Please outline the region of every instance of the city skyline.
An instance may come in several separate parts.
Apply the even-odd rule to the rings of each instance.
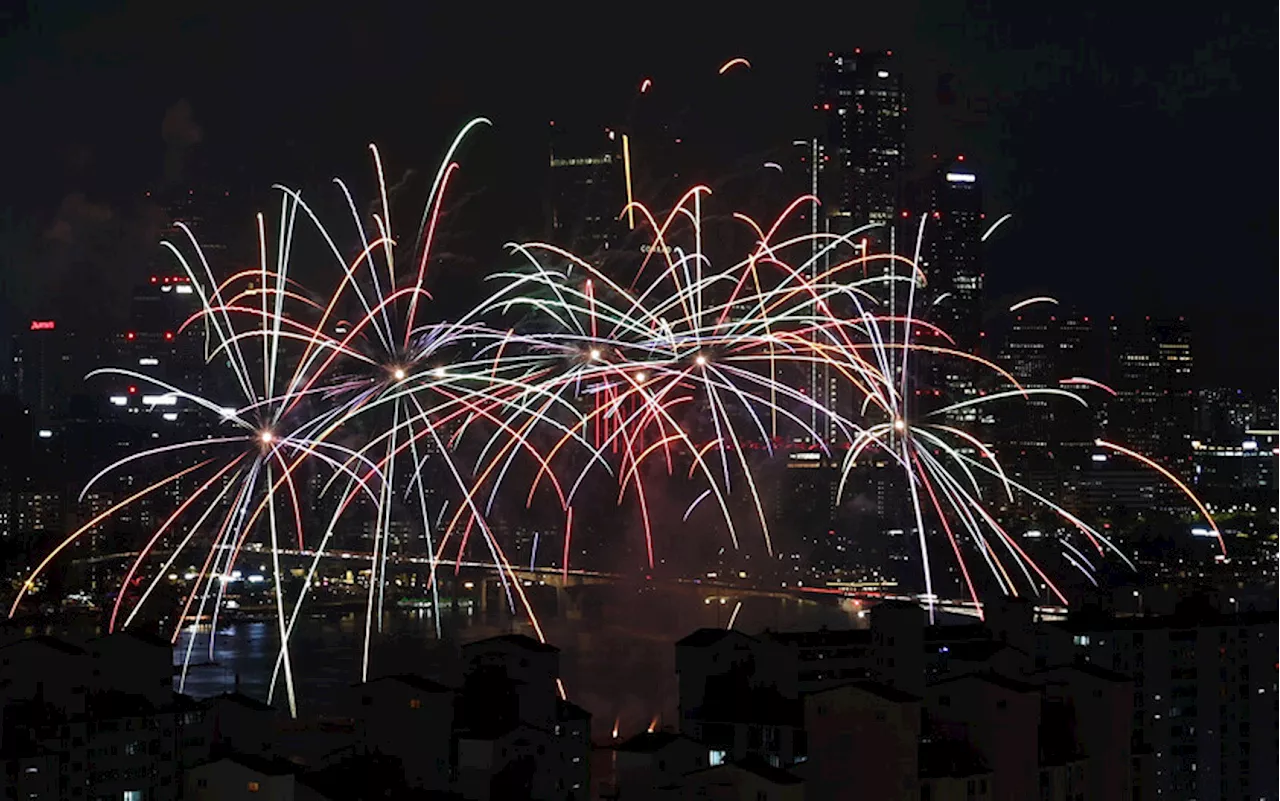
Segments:
[[[324,108],[351,102],[338,95],[323,105],[286,92],[273,107],[255,93],[239,99],[207,90],[225,56],[211,50],[198,64],[181,54],[129,48],[109,71],[77,73],[75,49],[102,47],[101,30],[119,34],[119,48],[134,34],[108,11],[100,24],[69,10],[18,14],[14,58],[67,31],[66,43],[45,51],[49,64],[8,87],[12,102],[32,106],[57,86],[92,114],[78,86],[121,87],[109,94],[131,111],[109,115],[108,125],[46,137],[10,130],[17,151],[37,156],[14,161],[3,257],[10,263],[44,263],[37,280],[9,272],[0,302],[17,316],[48,316],[30,308],[75,298],[87,257],[139,278],[158,253],[159,227],[146,209],[144,192],[165,179],[228,184],[239,197],[263,197],[272,179],[318,187],[330,177],[314,165],[333,165],[334,174],[351,174],[368,141],[377,141],[397,163],[428,170],[430,155],[468,112],[488,113],[498,122],[491,139],[458,179],[477,194],[467,219],[480,261],[496,259],[500,242],[540,228],[539,192],[532,189],[545,152],[540,133],[546,120],[570,111],[594,121],[623,120],[646,76],[654,87],[646,99],[687,125],[693,138],[725,139],[730,153],[752,153],[803,136],[814,65],[826,51],[821,43],[770,47],[757,32],[731,27],[703,38],[704,46],[659,60],[643,52],[645,21],[607,54],[588,36],[574,54],[528,54],[542,21],[530,28],[528,42],[499,27],[512,61],[524,64],[523,82],[487,77],[482,54],[450,51],[447,36],[427,57],[398,56],[391,63],[425,79],[424,98],[391,105],[402,124],[391,125],[358,113],[308,126]],[[910,160],[917,173],[933,152],[966,153],[984,179],[991,214],[1014,213],[989,257],[988,286],[999,299],[1047,290],[1090,314],[1188,315],[1200,330],[1215,382],[1267,386],[1273,372],[1267,291],[1228,294],[1189,266],[1227,259],[1246,285],[1270,287],[1270,240],[1259,224],[1273,200],[1251,197],[1230,172],[1185,165],[1163,171],[1171,153],[1136,147],[1126,133],[1124,162],[1141,173],[1115,172],[1131,188],[1122,205],[1097,171],[1116,167],[1118,157],[1083,139],[1070,148],[1051,109],[1077,109],[1092,90],[1098,102],[1117,103],[1115,81],[1140,80],[1111,48],[1129,18],[1103,37],[1083,38],[1091,15],[1080,8],[1073,24],[1047,30],[1007,9],[992,9],[952,26],[948,13],[921,9],[918,18],[877,9],[861,21],[861,47],[898,47],[915,117]],[[1152,147],[1178,147],[1199,128],[1167,124],[1168,113],[1194,126],[1229,98],[1242,115],[1254,90],[1248,67],[1258,40],[1234,34],[1243,21],[1213,21],[1205,48],[1231,34],[1237,44],[1198,79],[1154,52],[1137,54],[1145,73],[1166,76],[1156,98],[1120,99],[1128,116],[1106,133],[1149,132]],[[1228,233],[1185,245],[1159,234],[1158,199],[1178,185],[1194,196],[1223,198]],[[356,27],[365,30],[312,80],[336,80],[356,53],[369,53],[393,21],[375,14]],[[1024,52],[1054,65],[1040,76],[1011,79],[1017,59],[994,46],[1025,42]],[[228,67],[245,76],[291,57],[286,46],[239,49],[259,54]],[[157,57],[173,57],[186,86],[134,80]],[[429,43],[468,13],[457,9],[422,18]],[[1096,66],[1083,69],[1064,57],[1075,36],[1095,53]],[[752,70],[716,77],[716,66],[737,54],[752,57]],[[238,25],[233,36],[269,37],[285,19],[266,15],[252,33]],[[238,106],[265,124],[260,137],[236,123]],[[1211,311],[1230,304],[1244,325],[1226,326]],[[118,322],[123,310],[90,308],[85,312]],[[1054,243],[1088,241],[1086,256]],[[446,54],[461,66],[451,71],[432,67]],[[1174,19],[1188,38],[1200,20]],[[296,44],[301,65],[316,54]],[[1233,130],[1248,136],[1258,126],[1240,125]],[[1065,177],[1094,176],[1076,185]],[[85,83],[61,84],[82,74]]]
[[[1222,8],[1039,7],[998,0],[780,9],[770,17],[688,3],[616,9],[407,4],[328,14],[297,4],[179,6],[152,0],[18,4],[0,15],[0,106],[21,111],[0,138],[0,624],[0,796],[45,801],[731,801],[1267,801],[1276,789],[1280,438],[1275,197],[1244,160],[1272,148],[1275,14]]]

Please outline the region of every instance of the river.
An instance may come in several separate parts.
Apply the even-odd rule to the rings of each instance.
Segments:
[[[865,627],[868,621],[853,602],[824,598],[818,601],[749,596],[738,598],[729,590],[718,596],[696,589],[609,586],[584,588],[571,603],[547,587],[527,590],[548,641],[561,649],[561,673],[569,698],[593,713],[595,735],[605,737],[617,720],[623,733],[641,730],[655,718],[673,724],[676,712],[675,642],[700,627],[725,627],[733,617],[734,628],[749,633],[773,630]],[[369,676],[413,672],[455,685],[460,679],[459,644],[509,632],[533,633],[525,617],[511,614],[503,604],[490,603],[484,612],[473,606],[443,606],[440,627],[444,636],[438,639],[433,609],[389,609],[371,639]],[[265,701],[278,652],[279,630],[274,617],[219,623],[210,664],[208,626],[184,631],[175,648],[175,665],[181,665],[191,645],[191,664],[183,687],[181,676],[175,676],[175,688],[200,698],[234,690]],[[299,714],[323,714],[334,710],[339,691],[360,679],[365,631],[364,612],[327,613],[300,618],[289,642]],[[282,676],[272,702],[284,704]]]

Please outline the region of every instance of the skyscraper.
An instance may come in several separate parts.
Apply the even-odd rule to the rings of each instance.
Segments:
[[[859,49],[852,53],[832,54],[818,66],[816,108],[820,122],[814,146],[817,191],[832,231],[841,234],[865,224],[889,225],[895,220],[900,205],[906,148],[906,109],[902,75],[894,65],[891,51],[863,52]],[[876,234],[887,237],[887,227]]]
[[[953,161],[946,162],[936,169],[927,185],[924,210],[930,216],[926,222],[921,260],[934,310],[934,321],[955,339],[956,347],[968,353],[977,353],[980,344],[984,296],[984,278],[981,259],[982,211],[981,181],[962,154]]]
[[[929,343],[971,354],[979,353],[983,338],[984,284],[981,255],[981,239],[983,222],[981,180],[961,154],[953,160],[942,161],[923,183],[917,205],[925,216],[919,263],[925,286],[914,314],[926,316],[952,339]],[[952,355],[931,354],[919,361],[928,369],[922,379],[947,403],[956,403],[977,397],[981,372],[973,361]],[[972,424],[978,421],[978,407],[968,406],[948,413],[947,418],[954,424]]]
[[[1017,315],[1000,350],[998,362],[1025,388],[1034,389],[1055,386],[1058,378],[1055,361],[1057,338],[1057,321],[1044,306],[1031,306]],[[1050,400],[1045,395],[1031,395],[1018,403],[1004,404],[997,411],[1002,422],[999,428],[1001,444],[1009,446],[1019,454],[1029,449],[1036,455],[1045,453],[1049,448],[1053,417]]]
[[[893,228],[901,204],[906,150],[906,110],[903,77],[894,64],[891,51],[864,52],[857,48],[851,53],[831,53],[818,65],[815,104],[817,123],[804,160],[809,164],[809,191],[821,200],[820,212],[811,217],[810,233],[847,234],[863,226],[874,226],[842,249],[830,251],[810,264],[811,278],[854,252],[889,252],[894,246]],[[830,368],[814,364],[809,367],[808,393],[818,403],[846,415],[852,412],[852,397]],[[838,441],[838,428],[832,420],[822,421],[815,409],[810,411],[810,425],[830,442]],[[832,308],[836,314],[852,316],[853,309]],[[817,258],[821,246],[814,241],[814,254]]]
[[[1164,319],[1147,317],[1141,320],[1111,320],[1109,334],[1111,385],[1118,394],[1109,405],[1105,430],[1108,436],[1179,469],[1189,468],[1190,443],[1194,425],[1194,396],[1191,382],[1193,362],[1190,329],[1184,318]]]
[[[1073,312],[1060,313],[1055,305],[1040,302],[1019,310],[1004,336],[996,361],[1026,389],[1062,388],[1076,391],[1090,406],[1059,396],[1032,394],[1016,402],[993,405],[991,413],[1000,424],[990,432],[1010,473],[1042,485],[1058,487],[1061,499],[1067,499],[1082,486],[1087,475],[1096,484],[1102,480],[1090,458],[1098,452],[1094,444],[1097,433],[1094,409],[1106,396],[1104,389],[1071,379],[1090,379],[1102,375],[1093,324],[1088,316]]]
[[[84,364],[79,360],[74,331],[69,329],[65,322],[53,319],[34,319],[12,339],[9,385],[38,423],[46,423],[65,414],[69,397],[80,389]]]
[[[136,286],[132,298],[129,325],[122,338],[120,353],[128,367],[159,379],[196,395],[204,395],[212,388],[204,385],[208,371],[204,367],[204,324],[198,320],[183,328],[183,324],[200,309],[199,297],[188,278],[181,275],[152,275],[147,283]],[[149,385],[134,391],[122,402],[117,395],[113,395],[112,405],[124,408],[140,408],[144,411],[162,411],[170,422],[177,419],[179,407],[191,407]]]
[[[589,131],[573,130],[553,122],[550,127],[550,173],[548,203],[549,240],[586,258],[597,257],[603,252],[616,247],[626,226],[619,218],[627,203],[628,141],[623,133],[592,127]]]

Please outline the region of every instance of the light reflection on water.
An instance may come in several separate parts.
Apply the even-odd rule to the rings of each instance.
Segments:
[[[657,715],[664,726],[676,722],[675,641],[701,627],[726,627],[739,599],[732,595],[705,597],[694,591],[593,587],[573,601],[562,592],[532,592],[530,596],[549,642],[561,648],[561,672],[570,698],[593,713],[595,735],[603,738],[619,718],[623,735],[643,729]],[[438,640],[432,610],[393,609],[384,614],[382,633],[374,632],[369,675],[414,672],[456,685],[461,678],[457,644],[510,632],[533,634],[527,622],[495,602],[484,610],[445,608],[441,624],[445,640]],[[299,618],[291,639],[290,655],[300,714],[332,713],[341,690],[359,681],[365,624],[363,610]],[[209,626],[196,632],[184,692],[199,698],[235,690],[264,701],[278,654],[279,631],[275,618],[219,623],[213,663],[209,663]],[[738,615],[734,629],[755,634],[765,629],[862,628],[868,623],[853,604],[747,597]],[[181,665],[192,636],[189,629],[183,632],[174,650],[174,665]],[[276,684],[274,703],[284,705],[283,672]]]

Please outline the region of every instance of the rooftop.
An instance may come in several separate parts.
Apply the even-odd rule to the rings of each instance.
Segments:
[[[968,680],[981,680],[1009,691],[1024,694],[1040,692],[1040,686],[1011,678],[992,672],[983,672],[981,673],[973,673],[941,680],[932,685],[937,687]]]
[[[37,635],[2,646],[4,648],[11,648],[25,644],[33,644],[42,646],[70,656],[77,656],[86,654],[84,649],[58,638],[46,635]]]
[[[700,628],[677,642],[676,646],[703,647],[713,645],[732,635],[742,638],[754,639],[743,633],[717,628]]]
[[[833,647],[861,645],[862,646],[870,645],[872,641],[870,629],[829,629],[824,627],[817,630],[780,632],[766,632],[762,637],[784,645],[793,645],[800,648]]]
[[[95,638],[92,642],[94,644],[105,641],[117,642],[126,639],[140,642],[153,647],[167,651],[172,651],[173,643],[169,640],[154,633],[143,630],[126,629]]]
[[[902,691],[885,684],[868,680],[856,680],[837,685],[811,694],[816,696],[824,693],[837,691],[849,688],[857,689],[869,693],[892,703],[900,704],[920,702],[921,698],[912,694]]]
[[[557,718],[562,721],[575,720],[589,720],[592,716],[587,710],[567,700],[561,699],[557,701]]]
[[[275,711],[274,707],[256,699],[238,692],[222,693],[209,699],[208,703],[213,704],[220,701],[234,704],[258,711],[271,712]]]
[[[974,662],[985,662],[1003,651],[1022,653],[1019,649],[1002,642],[994,640],[974,640],[948,644],[950,645],[942,646],[947,648],[946,653],[949,659]],[[936,650],[931,644],[929,651]]]
[[[214,765],[223,761],[233,762],[260,774],[268,776],[279,776],[295,774],[299,773],[299,767],[293,763],[282,759],[272,759],[256,755],[237,753],[231,753],[205,763],[205,765]]]
[[[415,674],[405,673],[403,674],[392,674],[370,679],[366,684],[373,684],[381,682],[397,682],[417,690],[428,693],[453,693],[453,688],[428,678]]]
[[[543,653],[559,653],[559,649],[552,645],[545,643],[523,634],[506,634],[479,640],[468,643],[463,646],[463,650],[472,650],[498,644],[506,644],[534,652]]]
[[[659,731],[655,732],[643,732],[634,736],[615,747],[615,750],[633,753],[654,753],[666,747],[672,743],[684,738],[684,735],[672,732]]]
[[[1070,664],[1047,669],[1036,672],[1036,676],[1045,676],[1060,671],[1073,670],[1100,680],[1116,683],[1129,683],[1133,680],[1128,676],[1099,666],[1089,662],[1077,662]]]
[[[1187,613],[1170,615],[1150,615],[1123,617],[1082,613],[1072,616],[1056,625],[1073,634],[1083,634],[1114,631],[1138,631],[1172,629],[1189,629],[1211,627],[1236,627],[1262,625],[1275,627],[1280,620],[1278,612],[1261,612],[1249,611],[1235,614],[1207,611],[1198,614]]]

